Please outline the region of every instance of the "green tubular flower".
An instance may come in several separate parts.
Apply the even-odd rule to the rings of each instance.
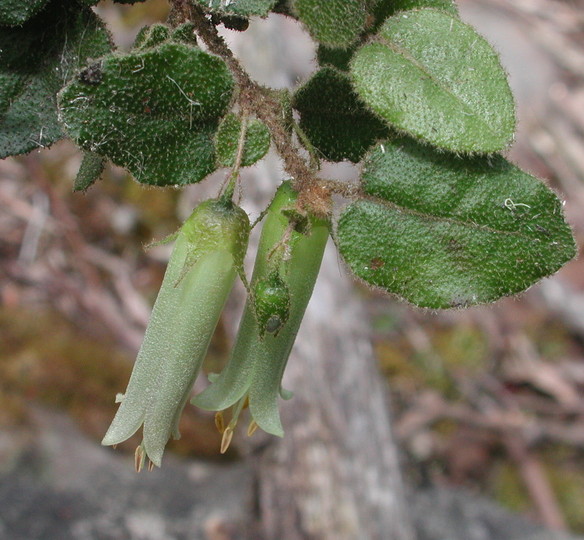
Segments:
[[[199,205],[178,232],[175,244],[125,395],[118,398],[121,403],[116,415],[102,442],[105,445],[115,445],[129,438],[143,425],[143,441],[136,454],[137,469],[141,468],[147,456],[154,465],[160,466],[165,446],[171,436],[179,437],[178,422],[204,358],[211,338],[237,274],[241,268],[248,241],[250,227],[247,214],[240,208],[222,200],[208,200]]]
[[[316,281],[329,232],[329,221],[310,216],[309,226],[295,230],[287,212],[295,203],[296,195],[289,183],[284,183],[279,189],[270,207],[263,227],[251,284],[252,294],[247,302],[229,363],[220,375],[213,377],[211,386],[192,400],[193,404],[206,410],[221,411],[234,405],[231,423],[224,429],[223,452],[227,448],[240,412],[245,405],[249,404],[252,420],[248,433],[253,432],[256,426],[271,434],[282,436],[283,432],[278,409],[278,396],[288,397],[281,388],[281,381],[288,358]],[[269,323],[270,315],[262,315],[258,323],[254,296],[266,287],[262,284],[269,283],[273,278],[275,272],[288,292],[274,294],[274,312],[276,317],[281,317],[284,312],[288,320],[281,322],[278,332],[263,334],[261,324]],[[222,416],[219,412],[218,425],[222,430]]]

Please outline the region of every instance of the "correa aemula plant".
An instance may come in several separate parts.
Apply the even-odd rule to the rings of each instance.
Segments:
[[[126,392],[117,396],[120,406],[102,444],[116,445],[143,428],[143,441],[136,451],[136,467],[160,465],[167,440],[179,436],[178,421],[203,362],[210,339],[237,275],[248,290],[247,302],[228,364],[191,403],[216,413],[216,425],[223,434],[221,452],[227,450],[242,410],[249,408],[248,435],[258,428],[282,437],[278,400],[292,397],[280,382],[318,274],[326,242],[330,235],[348,271],[360,281],[423,308],[448,309],[487,303],[522,291],[555,272],[576,254],[572,233],[563,216],[561,200],[542,181],[516,167],[503,156],[515,137],[515,105],[506,74],[493,47],[460,17],[452,0],[172,0],[168,22],[143,28],[129,52],[116,51],[103,21],[92,10],[93,0],[0,0],[0,158],[22,154],[69,136],[84,153],[74,190],[84,191],[97,181],[108,161],[127,169],[137,181],[148,186],[177,187],[199,182],[218,169],[227,171],[214,199],[202,202],[175,235],[172,255]],[[218,33],[218,25],[245,32],[251,19],[266,18],[271,12],[296,20],[317,44],[317,71],[297,88],[273,91],[251,78]],[[250,229],[248,216],[238,205],[240,170],[261,160],[272,146],[280,156],[286,178],[274,178],[274,197],[265,214],[252,277],[247,279],[243,266]],[[360,164],[359,184],[347,184],[321,174],[322,161]]]

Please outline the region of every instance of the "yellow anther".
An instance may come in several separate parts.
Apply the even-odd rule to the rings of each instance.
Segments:
[[[227,451],[231,443],[233,436],[233,429],[229,426],[224,430],[221,444],[220,453],[223,454]]]
[[[135,468],[136,472],[140,473],[144,465],[146,456],[143,447],[141,443],[136,449],[135,452]]]
[[[220,411],[215,413],[215,425],[219,433],[223,434],[225,430],[225,426],[223,412]]]
[[[258,428],[258,424],[254,421],[256,420],[251,420],[248,427],[247,433],[248,437],[250,437],[255,433]]]

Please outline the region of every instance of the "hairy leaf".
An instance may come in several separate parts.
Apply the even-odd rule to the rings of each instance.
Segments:
[[[276,0],[197,0],[200,4],[214,12],[240,16],[244,17],[257,16],[266,16],[276,3]]]
[[[434,8],[440,10],[446,11],[454,15],[458,15],[458,9],[455,0],[380,0],[376,5],[373,10],[375,16],[377,21],[382,22],[385,18],[398,12],[423,8]]]
[[[489,153],[502,149],[512,141],[515,126],[514,103],[505,73],[500,64],[498,57],[489,44],[470,27],[451,15],[434,9],[422,9],[414,11],[403,12],[386,20],[374,41],[363,46],[354,56],[351,67],[354,84],[360,97],[380,116],[397,128],[440,147],[459,152],[474,153]]]
[[[320,43],[334,47],[346,48],[352,44],[360,35],[365,25],[367,13],[367,4],[362,0],[328,0],[324,3],[320,0],[294,0],[293,9],[299,18],[305,25],[313,38]]]
[[[377,140],[387,137],[389,129],[361,103],[353,90],[348,75],[340,71],[326,67],[317,72],[295,95],[293,105],[301,114],[300,126],[311,142],[328,161],[341,161],[345,159],[355,162],[360,161],[364,154]]]
[[[134,48],[143,48],[143,49],[157,46],[170,39],[171,35],[171,30],[166,24],[156,23],[151,25],[141,28],[136,37],[134,43]]]
[[[197,182],[215,169],[215,156],[213,140],[219,121],[229,106],[233,89],[233,79],[223,61],[197,48],[183,44],[168,42],[154,48],[141,49],[125,55],[108,55],[94,65],[101,75],[95,83],[85,80],[83,73],[60,93],[61,116],[70,136],[83,148],[108,158],[116,164],[125,167],[142,183],[162,186],[187,184]]]
[[[454,0],[380,0],[367,7],[372,16],[367,25],[364,32],[357,43],[348,48],[336,48],[320,44],[317,50],[317,58],[319,65],[324,66],[329,65],[345,71],[349,69],[349,63],[358,47],[362,43],[371,35],[377,32],[387,17],[393,15],[399,11],[431,7],[449,12],[453,15],[457,15],[458,11]]]
[[[231,167],[235,164],[242,124],[240,119],[234,114],[229,114],[224,118],[219,127],[216,137],[216,147],[217,161],[218,165],[225,167]],[[265,156],[269,149],[271,140],[268,128],[260,121],[256,119],[252,119],[248,121],[241,164],[243,166],[251,166]]]
[[[22,24],[37,13],[47,4],[48,0],[0,0],[0,25],[5,25],[10,26]]]
[[[106,161],[102,156],[89,152],[85,152],[74,185],[74,191],[85,191],[97,181],[101,175],[105,167]]]
[[[377,199],[360,200],[348,206],[339,219],[336,240],[341,253],[353,273],[370,284],[396,294],[421,307],[444,308],[491,302],[501,297],[523,291],[540,279],[555,272],[575,254],[574,239],[562,216],[562,205],[554,193],[536,178],[520,170],[500,156],[461,159],[450,154],[440,153],[405,138],[379,145],[366,159],[363,177],[363,190]]]
[[[0,158],[25,153],[36,148],[48,146],[64,135],[57,119],[56,95],[66,82],[91,56],[104,54],[112,49],[109,37],[101,22],[90,9],[72,5],[70,1],[53,1],[42,13],[40,13],[20,27],[2,29],[0,33]]]

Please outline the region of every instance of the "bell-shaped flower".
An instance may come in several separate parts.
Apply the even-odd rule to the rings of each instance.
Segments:
[[[155,466],[160,466],[164,449],[170,437],[179,438],[179,419],[206,354],[208,346],[237,274],[241,270],[243,258],[247,247],[250,226],[247,213],[227,200],[208,200],[199,205],[177,233],[174,248],[125,394],[118,396],[120,407],[102,442],[105,445],[115,445],[131,437],[143,424],[143,441],[136,453],[137,470],[141,468],[147,457]]]
[[[222,452],[228,448],[240,411],[249,404],[252,419],[248,432],[252,433],[257,426],[269,433],[279,436],[283,435],[278,406],[278,396],[289,397],[281,387],[283,373],[318,274],[329,232],[329,221],[310,215],[308,226],[298,227],[292,213],[297,196],[288,183],[284,183],[279,189],[269,208],[261,236],[251,284],[251,289],[228,365],[221,373],[211,378],[212,384],[192,400],[193,404],[205,410],[218,411],[218,426],[223,432]],[[221,411],[234,406],[231,422],[224,427]],[[268,292],[269,298],[261,298],[259,311],[256,302],[258,295],[265,295],[266,283],[281,290]],[[271,306],[273,313],[267,313]]]

